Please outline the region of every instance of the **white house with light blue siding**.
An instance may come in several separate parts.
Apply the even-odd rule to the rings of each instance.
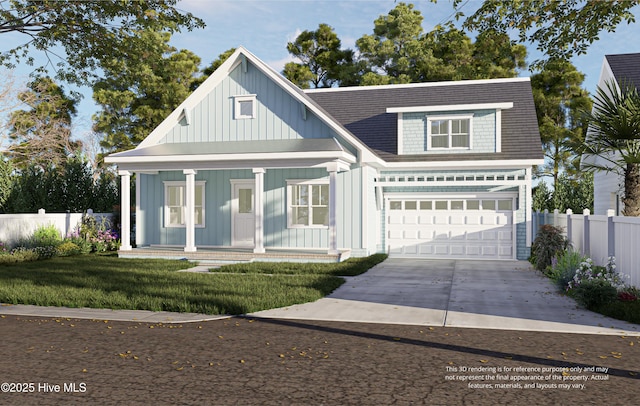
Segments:
[[[122,181],[122,256],[164,256],[200,259],[241,252],[245,259],[313,260],[305,254],[317,254],[330,261],[382,252],[402,257],[527,259],[531,242],[527,224],[531,218],[531,166],[542,163],[542,152],[529,80],[523,78],[363,87],[301,90],[241,46],[135,149],[107,156],[106,162],[116,164]],[[135,175],[135,249],[129,239],[131,198],[128,194],[130,178]]]

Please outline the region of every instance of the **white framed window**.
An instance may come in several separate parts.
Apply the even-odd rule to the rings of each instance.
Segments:
[[[182,181],[164,181],[164,223],[165,227],[185,227],[186,211],[186,182]],[[195,181],[195,226],[200,228],[205,227],[205,181]]]
[[[472,143],[472,115],[454,115],[456,116],[427,117],[427,150],[441,149],[471,149]]]
[[[289,228],[326,228],[329,224],[329,182],[322,180],[287,180],[287,215]]]
[[[234,119],[252,119],[256,117],[256,103],[257,103],[255,94],[248,95],[234,96]]]

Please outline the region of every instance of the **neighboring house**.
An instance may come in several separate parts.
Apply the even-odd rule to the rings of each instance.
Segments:
[[[530,253],[531,166],[544,163],[530,83],[527,78],[483,80],[307,90],[302,91],[242,46],[135,149],[110,155],[105,162],[117,164],[122,184],[122,255],[144,255],[154,249],[181,249],[176,255],[190,258],[189,253],[228,249],[255,253],[256,258],[267,251],[321,251],[335,259],[385,252],[397,257],[526,259]],[[136,174],[136,249],[132,249],[129,239],[129,180]]]
[[[598,87],[602,89],[606,89],[606,83],[614,80],[620,91],[620,85],[630,84],[636,86],[640,91],[640,53],[632,53],[628,54],[605,55],[598,83]],[[622,199],[624,192],[624,179],[622,173],[599,171],[594,173],[594,214],[601,215],[605,215],[609,209],[614,210],[614,215],[621,215],[623,207]],[[598,164],[604,164],[607,162],[603,159],[595,159]]]

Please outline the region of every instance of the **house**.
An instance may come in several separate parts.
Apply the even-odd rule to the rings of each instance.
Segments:
[[[333,261],[385,251],[397,257],[526,259],[530,253],[531,167],[544,162],[529,78],[523,78],[322,89],[303,91],[241,46],[135,149],[109,155],[105,162],[117,164],[122,186],[122,256],[159,255],[197,259],[205,252],[244,252],[249,259],[282,257],[292,253],[318,252]],[[135,173],[136,249],[128,238],[130,211],[129,181]]]
[[[640,53],[631,53],[627,54],[605,55],[598,83],[598,87],[602,89],[607,89],[607,83],[613,81],[617,86],[620,91],[620,85],[632,84],[640,91]],[[607,210],[613,210],[615,215],[621,215],[623,207],[622,199],[624,192],[624,181],[622,173],[598,171],[594,173],[594,214],[601,215],[607,214]],[[605,160],[601,158],[596,158],[596,164],[606,164]]]

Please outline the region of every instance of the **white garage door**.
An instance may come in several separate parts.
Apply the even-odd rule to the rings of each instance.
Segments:
[[[458,258],[514,259],[514,228],[513,221],[514,197],[499,198],[478,196],[473,198],[388,198],[386,205],[386,242],[390,255],[401,257]]]

